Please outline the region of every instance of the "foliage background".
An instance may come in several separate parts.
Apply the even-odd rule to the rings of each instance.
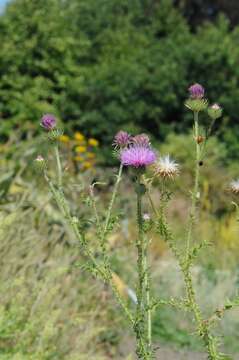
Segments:
[[[172,128],[178,131],[184,131],[190,124],[182,104],[186,97],[188,85],[196,81],[202,83],[206,88],[208,98],[223,104],[224,110],[223,124],[228,125],[221,128],[220,138],[230,147],[230,157],[237,157],[238,117],[238,40],[239,26],[233,26],[227,16],[204,4],[195,21],[194,1],[191,5],[180,2],[177,7],[171,0],[152,1],[128,0],[73,0],[69,1],[53,0],[16,0],[10,2],[0,20],[0,77],[0,112],[2,132],[7,136],[13,128],[19,127],[23,130],[38,124],[40,116],[46,112],[56,113],[68,128],[83,130],[88,135],[95,136],[109,144],[115,132],[121,128],[132,130],[136,128],[151,132],[158,139],[163,139]],[[209,23],[207,16],[202,22],[202,14],[206,12],[205,8],[213,13]]]
[[[202,201],[199,233],[215,245],[202,255],[194,269],[194,277],[204,310],[208,312],[224,303],[226,297],[234,293],[239,283],[239,256],[238,229],[230,199],[223,186],[239,174],[238,156],[239,144],[238,99],[239,95],[238,44],[239,34],[237,1],[166,0],[11,0],[0,17],[0,163],[1,167],[0,182],[0,290],[5,295],[0,298],[0,360],[48,360],[133,359],[132,340],[127,332],[126,324],[108,289],[85,273],[79,266],[79,248],[71,243],[62,218],[48,195],[47,189],[32,169],[31,163],[38,153],[48,155],[53,166],[50,149],[44,145],[40,135],[39,118],[46,112],[55,113],[65,129],[66,136],[61,144],[62,159],[65,169],[66,190],[74,212],[80,216],[90,217],[86,204],[82,202],[80,185],[100,180],[106,185],[97,188],[97,204],[102,212],[107,205],[114,178],[111,168],[105,166],[115,164],[110,144],[116,131],[124,129],[133,133],[141,131],[150,133],[154,147],[163,154],[170,153],[180,163],[181,177],[171,186],[175,197],[169,209],[169,219],[173,221],[179,242],[183,240],[182,224],[187,216],[189,196],[187,189],[192,185],[193,167],[191,116],[183,106],[189,85],[197,81],[205,86],[207,98],[223,105],[223,118],[216,123],[202,170]],[[114,214],[120,225],[110,237],[113,266],[122,283],[134,289],[135,263],[134,245],[132,241],[135,237],[134,200],[131,183],[125,174],[117,206],[121,211]],[[203,359],[202,348],[192,335],[191,319],[174,311],[166,310],[155,314],[153,331],[155,343],[168,344],[170,355],[162,355],[164,359],[194,358]],[[164,296],[181,296],[183,289],[179,272],[162,239],[154,238],[150,249],[154,290]],[[226,350],[238,356],[238,312],[229,315],[221,324]],[[93,238],[94,227],[89,218],[88,230],[93,246],[97,246]],[[199,353],[180,353],[179,348],[188,348]],[[90,146],[91,137],[100,140],[98,145]],[[77,157],[84,158],[82,162],[74,163]],[[207,120],[203,116],[199,119],[205,124]],[[86,172],[86,161],[91,164]],[[82,149],[78,155],[77,147]]]

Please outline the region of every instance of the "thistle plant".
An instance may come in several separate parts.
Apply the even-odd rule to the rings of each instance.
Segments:
[[[200,201],[200,171],[202,163],[202,157],[205,156],[206,144],[214,122],[222,115],[222,108],[217,104],[208,107],[208,101],[204,98],[205,92],[203,87],[199,84],[194,84],[189,89],[190,96],[184,105],[193,112],[193,135],[195,147],[195,164],[193,189],[191,193],[191,204],[189,213],[188,222],[185,226],[185,240],[183,250],[178,245],[175,236],[167,219],[167,208],[172,196],[168,186],[169,182],[174,181],[175,177],[180,175],[181,166],[168,155],[158,157],[151,145],[149,137],[145,134],[140,134],[133,136],[124,131],[119,131],[115,136],[113,143],[114,152],[119,162],[119,166],[109,203],[102,216],[98,209],[94,190],[96,183],[89,186],[86,190],[88,194],[87,202],[92,210],[96,230],[95,234],[98,245],[97,249],[93,249],[88,239],[88,235],[80,219],[72,211],[64,190],[64,175],[59,148],[59,140],[63,133],[58,127],[55,117],[49,114],[44,116],[41,121],[41,125],[47,133],[46,139],[52,144],[56,167],[56,177],[48,167],[48,161],[39,155],[34,163],[43,174],[52,195],[65,220],[65,225],[77,240],[81,249],[81,255],[85,260],[84,268],[100,279],[111,288],[116,300],[122,309],[136,338],[136,352],[138,359],[149,360],[154,359],[154,348],[152,338],[152,313],[163,306],[171,306],[190,313],[194,319],[196,333],[203,341],[209,360],[225,360],[230,358],[220,352],[218,348],[218,339],[214,336],[212,328],[226,311],[239,304],[238,298],[228,300],[223,307],[214,311],[210,317],[206,318],[198,302],[192,275],[192,267],[201,249],[209,245],[206,241],[195,242],[195,231]],[[137,256],[137,275],[136,298],[134,302],[134,308],[124,299],[117,286],[117,276],[114,272],[108,244],[108,237],[114,226],[114,220],[113,213],[123,176],[123,170],[127,167],[132,174],[136,201],[135,207],[138,232],[135,241],[135,249]],[[179,264],[185,285],[185,297],[178,299],[159,299],[152,293],[149,257],[149,247],[150,241],[148,235],[149,228],[159,234],[165,240]],[[210,119],[207,131],[203,130],[200,123],[199,113],[207,110]],[[152,190],[155,186],[159,186],[160,202],[156,204],[152,195]],[[239,194],[239,186],[238,181],[233,181],[230,188],[235,195]],[[145,213],[143,205],[146,201],[152,209],[152,214]]]

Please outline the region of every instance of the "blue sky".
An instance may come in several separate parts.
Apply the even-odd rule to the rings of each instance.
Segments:
[[[0,0],[0,9],[2,9],[7,2],[9,0]]]

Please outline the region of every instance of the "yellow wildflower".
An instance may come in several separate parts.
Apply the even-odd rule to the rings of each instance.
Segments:
[[[62,135],[59,137],[59,141],[63,142],[64,143],[68,143],[70,141],[70,137],[67,135]]]
[[[84,135],[80,132],[76,132],[74,135],[75,140],[79,141],[83,141],[85,139]]]
[[[88,144],[91,146],[96,147],[99,145],[99,141],[97,139],[91,138],[88,140]]]
[[[92,167],[93,164],[91,162],[87,161],[86,161],[82,164],[84,169],[88,169]]]
[[[75,161],[80,162],[84,161],[84,158],[80,156],[75,156],[74,159]]]
[[[90,159],[94,159],[95,158],[95,154],[91,152],[88,152],[87,154],[87,158]]]
[[[86,152],[87,149],[86,146],[77,146],[75,149],[75,151],[79,153],[83,153]]]

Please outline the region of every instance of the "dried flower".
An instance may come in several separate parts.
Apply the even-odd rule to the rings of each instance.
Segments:
[[[217,118],[221,117],[222,113],[222,109],[219,104],[214,104],[208,108],[208,115],[214,120],[219,119]]]
[[[195,137],[195,142],[196,140],[197,144],[201,144],[205,139],[202,135],[198,135],[200,136]]]
[[[239,194],[239,179],[238,179],[236,180],[235,180],[230,183],[230,188],[231,192],[232,192],[237,195]]]
[[[148,147],[150,146],[150,140],[148,136],[149,135],[144,134],[141,134],[137,135],[133,137],[132,138],[132,143],[136,145]]]
[[[171,179],[178,175],[179,171],[179,166],[175,161],[170,159],[169,155],[168,155],[164,157],[160,157],[156,164],[154,165],[155,175],[163,178],[171,178]]]
[[[122,150],[120,155],[121,163],[126,166],[131,166],[136,168],[145,167],[145,166],[153,164],[156,160],[156,156],[153,150],[149,147],[141,146],[137,145],[133,145],[128,148],[126,148]]]
[[[204,96],[205,91],[204,90],[203,86],[197,83],[196,83],[192,85],[191,85],[188,90],[189,90],[190,96],[193,99],[202,99]]]
[[[50,131],[54,129],[56,125],[56,117],[55,119],[54,115],[50,114],[46,114],[42,117],[40,125],[41,124],[42,128],[43,126],[46,130]]]
[[[113,142],[113,146],[116,148],[122,148],[126,147],[130,144],[131,140],[131,135],[126,132],[121,130],[116,134]]]

